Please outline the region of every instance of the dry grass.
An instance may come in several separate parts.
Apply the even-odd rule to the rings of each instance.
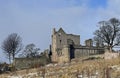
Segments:
[[[112,78],[119,78],[120,76],[120,71],[117,71],[115,68],[115,70],[112,68],[110,67],[117,65],[120,67],[120,58],[116,58],[116,59],[107,60],[101,59],[94,60],[82,61],[82,62],[80,61],[69,63],[69,65],[57,66],[49,67],[33,69],[29,69],[18,71],[16,71],[16,74],[20,76],[21,76],[21,75],[25,77],[23,78],[27,78],[29,73],[36,73],[38,74],[34,74],[33,77],[30,78],[38,78],[44,76],[46,77],[44,78],[77,78],[78,75],[86,76],[89,77],[95,75],[97,76],[95,77],[102,78],[106,78],[110,76]],[[16,75],[12,73],[8,73],[10,74],[4,74],[0,75],[0,78],[8,78],[8,76],[12,75]]]

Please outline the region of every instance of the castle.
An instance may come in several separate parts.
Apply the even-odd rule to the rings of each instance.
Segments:
[[[61,27],[57,32],[54,27],[52,34],[52,42],[50,48],[50,52],[49,54],[49,50],[45,50],[43,53],[43,55],[36,58],[15,58],[14,62],[16,66],[16,69],[30,68],[32,66],[36,64],[45,65],[51,62],[51,61],[57,63],[55,62],[60,63],[70,62],[73,58],[74,59],[82,57],[94,55],[99,54],[103,54],[104,52],[104,47],[98,45],[100,44],[95,45],[97,46],[93,46],[93,42],[92,39],[85,40],[85,46],[81,45],[80,42],[80,35],[67,34]]]
[[[67,34],[61,27],[57,32],[55,29],[55,27],[52,32],[52,37],[51,52],[51,60],[52,62],[56,62],[60,63],[69,62],[73,59],[78,58],[85,56],[93,55],[98,54],[103,54],[104,52],[104,47],[98,45],[94,46],[93,47],[93,43],[92,39],[89,39],[85,41],[85,46],[80,45],[80,35]]]

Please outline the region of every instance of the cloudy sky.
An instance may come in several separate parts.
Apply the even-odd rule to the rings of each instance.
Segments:
[[[26,44],[33,43],[43,51],[44,49],[49,48],[49,44],[51,43],[51,33],[53,28],[56,28],[57,31],[61,26],[67,33],[77,34],[81,36],[81,44],[83,44],[85,39],[91,38],[93,37],[93,33],[97,28],[97,24],[99,21],[108,20],[113,17],[120,19],[120,8],[119,10],[120,4],[120,0],[0,0],[0,45],[1,45],[3,41],[9,34],[13,33],[17,33],[21,36],[23,41],[23,45],[25,46]],[[4,56],[1,49],[0,50],[0,61],[2,61],[2,62],[6,60],[3,56]]]

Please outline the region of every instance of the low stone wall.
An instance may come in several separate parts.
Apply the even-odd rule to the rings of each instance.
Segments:
[[[16,69],[19,69],[17,70],[22,69],[23,69],[35,67],[42,66],[48,64],[50,62],[49,58],[48,58],[45,56],[40,56],[42,57],[32,58],[15,58],[15,61],[14,61]]]

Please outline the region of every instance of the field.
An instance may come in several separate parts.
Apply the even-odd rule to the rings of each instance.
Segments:
[[[114,59],[107,60],[101,59],[95,59],[82,61],[79,59],[77,59],[71,62],[72,63],[56,64],[51,64],[47,65],[44,67],[29,69],[22,70],[14,72],[3,74],[0,75],[0,78],[120,78],[120,58],[116,58]]]

